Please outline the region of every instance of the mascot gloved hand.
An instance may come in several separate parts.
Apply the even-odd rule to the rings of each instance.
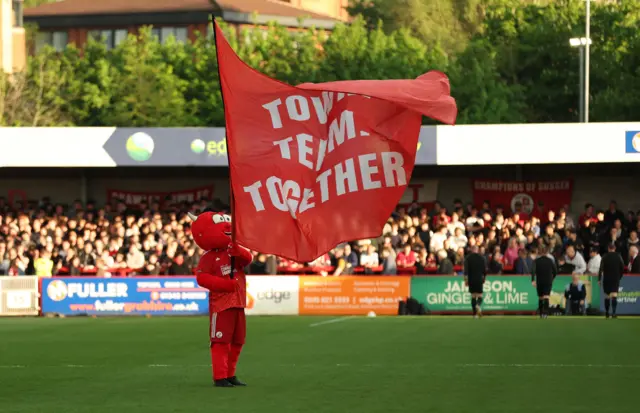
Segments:
[[[188,214],[192,222],[191,229],[194,242],[205,251],[199,261],[196,271],[197,281],[200,286],[209,290],[209,309],[210,317],[209,332],[213,379],[215,387],[225,387],[246,386],[236,376],[236,367],[246,336],[246,321],[245,317],[246,297],[246,277],[243,269],[252,262],[252,254],[245,248],[233,243],[231,237],[232,227],[230,216],[211,212],[204,212],[198,216]]]

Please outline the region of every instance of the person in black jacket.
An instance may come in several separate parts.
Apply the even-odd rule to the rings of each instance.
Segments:
[[[625,266],[622,256],[616,252],[616,244],[609,244],[608,251],[602,258],[599,273],[599,284],[602,286],[605,297],[604,303],[605,305],[605,317],[609,319],[609,311],[611,307],[613,319],[617,317],[616,313],[617,307],[617,297],[620,281],[624,274]]]
[[[540,256],[534,261],[531,272],[532,276],[532,285],[537,288],[538,302],[538,307],[540,318],[547,318],[549,310],[549,300],[553,281],[557,274],[557,269],[555,263],[546,253],[547,251],[543,249],[540,253]]]
[[[471,302],[474,318],[481,317],[482,315],[483,286],[486,278],[487,266],[485,258],[478,253],[478,247],[473,245],[470,249],[470,253],[466,258],[464,262],[464,275],[465,285],[468,286],[472,298]]]
[[[585,284],[581,282],[579,275],[575,274],[573,276],[572,282],[566,286],[564,297],[565,297],[565,313],[569,315],[581,315],[585,313],[586,309],[586,304],[585,306],[587,292]]]

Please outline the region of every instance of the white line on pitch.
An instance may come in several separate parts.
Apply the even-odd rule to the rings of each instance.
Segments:
[[[311,324],[310,323],[310,327],[314,327],[323,325],[335,323],[344,321],[348,319],[353,318],[353,316],[347,316],[345,317],[335,318]]]
[[[605,364],[458,364],[459,367],[480,367],[517,368],[640,368],[640,365]]]

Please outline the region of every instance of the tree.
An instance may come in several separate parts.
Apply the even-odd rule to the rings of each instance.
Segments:
[[[470,43],[468,47],[449,70],[452,86],[452,94],[458,102],[459,112],[457,122],[461,124],[477,124],[520,123],[526,120],[524,115],[526,106],[522,88],[517,85],[508,85],[501,79],[496,66],[496,51],[487,40],[479,39]]]
[[[50,126],[69,125],[70,123],[58,100],[52,98],[47,91],[57,87],[65,81],[54,73],[46,70],[42,65],[32,67],[32,71],[8,75],[0,71],[0,126]]]
[[[179,126],[191,123],[192,119],[188,104],[185,99],[186,81],[175,75],[172,67],[162,57],[160,51],[161,46],[156,38],[151,35],[151,30],[147,28],[140,31],[140,36],[129,36],[112,54],[111,59],[112,65],[108,69],[112,78],[110,107],[102,113],[101,119],[104,124],[116,126]]]

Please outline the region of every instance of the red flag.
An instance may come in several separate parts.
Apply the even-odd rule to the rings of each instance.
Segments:
[[[236,241],[248,248],[302,262],[310,262],[342,242],[379,236],[383,226],[404,192],[413,170],[422,114],[453,125],[457,111],[447,77],[439,72],[430,72],[414,80],[383,80],[347,81],[291,86],[265,76],[243,63],[235,53],[216,24],[216,41],[222,93],[224,102]]]

